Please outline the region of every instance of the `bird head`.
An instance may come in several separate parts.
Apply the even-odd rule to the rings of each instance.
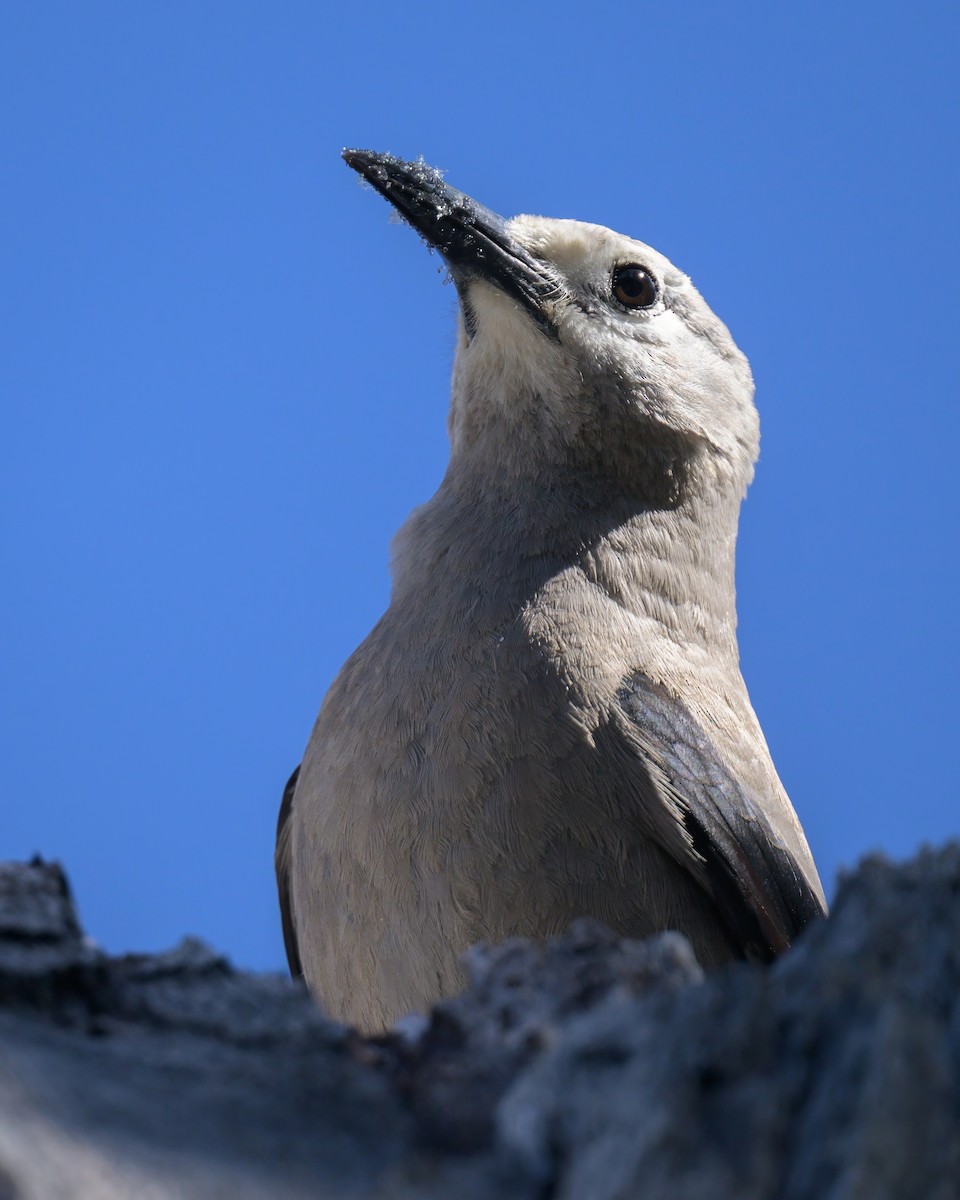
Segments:
[[[625,473],[651,473],[651,463],[708,460],[714,477],[739,498],[750,481],[758,450],[759,429],[749,365],[723,324],[709,308],[686,275],[650,246],[595,224],[524,215],[505,220],[447,184],[434,168],[367,151],[347,150],[344,156],[444,258],[459,291],[461,318],[453,381],[450,427],[453,457],[496,459],[498,470],[543,470],[551,461],[597,468],[616,462],[621,484]]]

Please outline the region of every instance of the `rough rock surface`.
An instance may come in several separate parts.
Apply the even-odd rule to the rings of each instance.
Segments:
[[[831,919],[814,927],[773,967],[738,967],[704,977],[682,937],[668,934],[644,943],[621,940],[589,921],[544,948],[520,941],[470,952],[471,989],[382,1039],[365,1039],[322,1018],[298,985],[277,977],[242,974],[199,942],[187,940],[166,955],[109,957],[82,936],[62,870],[41,862],[0,866],[0,1200],[156,1200],[377,1197],[627,1200],[953,1200],[960,1195],[960,846],[896,866],[870,859],[843,883]]]

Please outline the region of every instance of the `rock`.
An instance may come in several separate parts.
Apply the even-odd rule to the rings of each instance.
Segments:
[[[834,913],[771,967],[738,966],[704,977],[685,941],[675,933],[632,943],[587,920],[545,947],[520,940],[470,951],[468,991],[383,1037],[366,1039],[323,1018],[300,986],[278,976],[243,974],[197,940],[187,940],[165,955],[110,957],[83,938],[61,868],[38,861],[0,866],[0,1200],[66,1200],[354,1197],[564,1200],[862,1200],[953,1200],[960,1192],[960,848],[952,846],[900,866],[872,858],[842,882]]]

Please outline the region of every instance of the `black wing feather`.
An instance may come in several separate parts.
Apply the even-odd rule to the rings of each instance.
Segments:
[[[768,960],[787,947],[809,920],[825,915],[822,902],[789,849],[775,831],[760,802],[734,777],[703,728],[678,700],[642,674],[634,675],[622,689],[619,698],[656,788],[682,821],[681,838],[664,847],[700,880],[714,900],[731,937],[746,958]]]
[[[283,935],[290,973],[295,978],[300,978],[303,974],[292,908],[290,882],[290,819],[292,814],[293,800],[300,769],[299,765],[291,775],[284,789],[277,826],[275,862]]]

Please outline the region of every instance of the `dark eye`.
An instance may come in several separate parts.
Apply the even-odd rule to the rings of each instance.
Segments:
[[[655,280],[644,267],[637,264],[630,264],[615,267],[612,277],[612,292],[617,301],[629,308],[646,308],[652,306],[658,298],[659,290]]]

